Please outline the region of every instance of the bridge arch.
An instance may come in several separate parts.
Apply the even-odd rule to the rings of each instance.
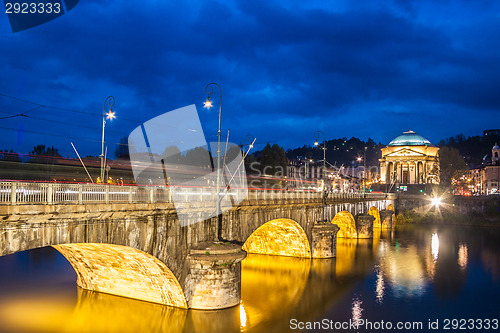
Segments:
[[[373,222],[373,228],[381,228],[381,222],[380,213],[377,207],[373,206],[369,209],[368,214],[374,217],[375,219]]]
[[[346,211],[340,211],[333,217],[332,223],[336,224],[339,228],[337,235],[338,238],[357,238],[357,231],[354,217],[350,212]]]
[[[387,210],[390,210],[395,211],[394,205],[393,204],[389,204],[387,207]]]
[[[140,250],[121,245],[97,243],[74,243],[68,244],[52,245],[70,262],[77,274],[77,285],[84,289],[112,294],[182,308],[187,308],[186,300],[179,282],[167,266],[160,260]]]
[[[279,218],[267,222],[255,230],[248,238],[243,245],[243,249],[249,253],[274,255],[311,258],[311,253],[310,246],[306,234],[301,226],[296,221],[285,218]]]

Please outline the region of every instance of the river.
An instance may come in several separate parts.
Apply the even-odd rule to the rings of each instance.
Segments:
[[[476,331],[498,331],[500,316],[500,228],[422,225],[399,227],[392,231],[377,232],[373,240],[338,239],[337,259],[307,259],[258,255],[249,255],[242,263],[242,301],[239,307],[217,311],[184,310],[80,289],[75,285],[76,275],[71,266],[61,254],[51,247],[17,253],[0,258],[0,332],[209,332],[287,332],[299,330],[349,332],[431,332]]]

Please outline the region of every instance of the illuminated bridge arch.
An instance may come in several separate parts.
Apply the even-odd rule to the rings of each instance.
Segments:
[[[84,289],[107,293],[182,308],[187,308],[187,304],[181,287],[177,279],[167,266],[160,260],[142,251],[126,246],[110,244],[92,243],[72,243],[52,246],[63,254],[77,272],[77,285]]]
[[[337,234],[337,237],[344,238],[357,238],[357,231],[354,217],[350,212],[346,211],[339,211],[335,216],[331,222],[335,224],[340,228]]]
[[[373,228],[381,228],[381,222],[380,213],[377,207],[373,206],[369,209],[368,214],[374,217],[375,219],[373,222]]]
[[[301,226],[293,220],[284,218],[280,218],[267,222],[254,231],[246,241],[243,246],[243,250],[252,253],[275,255],[311,258],[311,253],[310,246],[306,234]]]
[[[395,208],[393,204],[389,204],[387,207],[387,210],[390,210],[395,211]]]

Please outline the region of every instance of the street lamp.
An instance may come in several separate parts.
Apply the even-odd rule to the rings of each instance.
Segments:
[[[315,146],[319,146],[318,140],[322,135],[323,141],[323,178],[323,221],[326,221],[326,169],[326,153],[325,136],[324,132],[320,131],[316,131],[314,134],[315,139],[316,139],[314,144]]]
[[[250,134],[247,134],[244,138],[243,142],[240,144],[241,148],[242,148],[247,145],[248,145],[250,149],[254,147],[254,136]]]
[[[101,161],[100,176],[101,183],[104,183],[105,165],[104,146],[105,134],[105,130],[106,118],[110,120],[115,119],[116,117],[115,112],[112,111],[112,106],[113,106],[115,102],[115,98],[113,96],[109,96],[105,99],[103,107],[102,135],[101,146],[101,153],[100,157]],[[106,115],[106,104],[108,104],[110,108],[108,113]]]
[[[363,160],[364,167],[363,167],[362,186],[362,190],[364,194],[364,198],[365,197],[366,191],[366,156],[367,146],[365,146],[364,149],[363,153],[363,157],[359,156],[357,159],[358,162],[362,162],[360,161]]]
[[[218,218],[216,237],[216,241],[221,242],[222,240],[222,223],[221,208],[220,187],[220,183],[221,177],[220,173],[221,149],[221,114],[222,94],[222,90],[218,83],[213,82],[208,84],[205,88],[205,92],[207,93],[207,98],[204,104],[204,108],[210,109],[213,105],[210,99],[210,95],[214,92],[213,87],[215,84],[219,89],[219,108],[218,131],[218,139],[217,162],[217,176],[216,187],[217,209],[217,220]]]

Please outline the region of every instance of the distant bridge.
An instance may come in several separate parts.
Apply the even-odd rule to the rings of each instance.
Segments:
[[[374,229],[391,228],[394,208],[394,197],[389,194],[330,193],[324,205],[323,192],[275,190],[249,190],[245,200],[222,215],[222,236],[228,243],[214,243],[217,217],[197,223],[197,209],[203,206],[207,194],[203,188],[178,188],[191,206],[193,223],[184,227],[179,224],[169,188],[84,184],[0,182],[0,256],[44,246],[53,246],[65,256],[77,272],[77,284],[82,288],[185,308],[212,309],[229,307],[240,303],[240,263],[246,252],[312,258],[326,258],[335,256],[337,232],[339,237],[370,238]]]

